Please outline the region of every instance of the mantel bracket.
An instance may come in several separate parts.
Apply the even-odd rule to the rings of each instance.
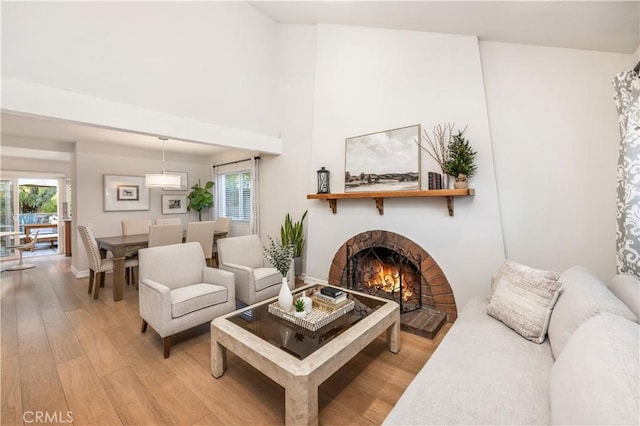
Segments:
[[[333,213],[334,214],[338,213],[337,212],[337,200],[335,199],[328,199],[329,206]]]
[[[446,196],[447,204],[447,205],[449,216],[454,216],[454,197],[452,196]]]
[[[376,204],[376,208],[377,208],[380,215],[383,215],[384,213],[384,198],[380,197],[381,198],[374,198]]]

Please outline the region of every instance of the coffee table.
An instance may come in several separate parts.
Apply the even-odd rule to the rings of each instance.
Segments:
[[[268,305],[278,299],[273,298],[214,319],[211,323],[211,374],[216,378],[221,378],[226,368],[226,351],[229,350],[274,381],[285,388],[285,419],[287,425],[309,424],[315,426],[318,422],[318,386],[345,364],[386,330],[387,348],[395,354],[400,350],[400,306],[393,301],[343,289],[355,303],[355,308],[317,331],[313,332],[268,312]],[[308,285],[294,291],[294,298],[300,293],[317,285]]]

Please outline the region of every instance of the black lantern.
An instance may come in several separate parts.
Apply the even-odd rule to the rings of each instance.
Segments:
[[[321,167],[321,169],[317,171],[318,185],[318,189],[317,194],[323,194],[330,193],[330,174],[329,170],[326,170],[325,167]]]

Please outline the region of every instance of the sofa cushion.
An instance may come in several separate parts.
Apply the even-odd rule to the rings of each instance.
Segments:
[[[561,286],[556,272],[539,270],[507,260],[502,266],[496,278],[494,291],[487,309],[487,313],[502,322],[527,339],[535,343],[542,343],[546,336],[549,321],[553,307],[557,300]]]
[[[408,387],[384,421],[386,425],[463,424],[509,424],[550,424],[549,396],[549,376],[553,360],[548,342],[537,344],[528,341],[500,322],[486,314],[488,300],[476,298],[467,303],[454,324],[429,360]]]
[[[550,391],[551,419],[553,424],[600,425],[628,425],[640,423],[639,395],[640,361],[639,353],[640,343],[640,326],[622,317],[605,312],[594,316],[578,327],[569,340],[552,368],[550,383]]]
[[[617,297],[626,304],[627,307],[638,317],[640,317],[640,280],[632,275],[622,274],[617,274],[612,280],[608,287],[612,292]]]
[[[282,283],[282,276],[278,270],[271,267],[255,268],[254,270],[255,290],[257,292],[265,289],[274,285],[278,285]]]
[[[227,288],[219,285],[201,283],[175,289],[171,291],[172,309],[172,318],[177,318],[195,311],[219,304],[227,301]]]
[[[550,319],[548,335],[554,357],[557,359],[565,345],[577,327],[600,312],[609,312],[626,318],[632,321],[637,321],[636,316],[589,270],[579,265],[568,269],[561,274],[559,279],[563,284],[561,292]]]

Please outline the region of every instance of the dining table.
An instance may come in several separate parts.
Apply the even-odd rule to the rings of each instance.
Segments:
[[[112,253],[113,261],[113,301],[119,301],[123,299],[123,293],[125,277],[125,254],[130,255],[148,246],[149,234],[122,235],[103,237],[97,237],[96,240],[102,258],[106,257],[108,252]],[[216,231],[214,234],[214,244],[217,239],[227,236],[227,232],[220,232]]]

